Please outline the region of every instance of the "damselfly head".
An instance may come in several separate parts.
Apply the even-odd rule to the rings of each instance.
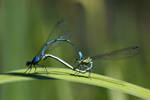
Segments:
[[[26,66],[28,66],[32,65],[32,62],[31,61],[27,61],[26,64]]]
[[[36,64],[41,60],[40,57],[36,56],[31,60],[33,61],[28,61],[26,62],[26,66],[35,65]]]
[[[85,61],[82,62],[88,63],[92,61],[93,60],[89,57],[83,60]]]
[[[92,62],[92,59],[89,57],[82,59],[78,61],[78,63],[84,65],[85,64],[86,65]]]

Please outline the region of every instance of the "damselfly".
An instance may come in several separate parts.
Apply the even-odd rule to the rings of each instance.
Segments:
[[[46,51],[51,50],[51,48],[57,47],[55,46],[59,44],[58,43],[60,44],[60,42],[65,42],[71,44],[77,51],[80,57],[81,60],[82,54],[78,49],[68,38],[70,37],[71,33],[67,27],[67,23],[64,21],[59,21],[55,26],[54,28],[48,37],[48,38],[42,49],[35,57],[33,57],[32,61],[28,61],[26,62],[26,66],[28,66],[28,68],[25,72],[28,72],[29,69],[29,73],[31,70],[33,65],[35,69],[36,72],[36,66],[34,65],[38,65],[39,67],[39,63],[42,59],[42,58]],[[46,68],[44,65],[43,67],[46,69]]]
[[[80,73],[83,73],[90,72],[93,67],[93,60],[99,59],[110,60],[120,59],[122,58],[131,57],[136,55],[139,54],[140,48],[138,46],[134,46],[134,47],[125,48],[110,52],[110,53],[103,54],[95,56],[93,56],[85,58],[79,59],[77,60],[78,66],[79,67],[72,69]]]

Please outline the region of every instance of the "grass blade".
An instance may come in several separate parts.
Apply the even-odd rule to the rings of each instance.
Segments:
[[[48,73],[47,75],[45,71],[44,73],[44,69],[40,68],[38,68],[37,73],[35,73],[31,72],[30,74],[26,74],[24,73],[25,69],[15,70],[17,71],[12,71],[8,73],[1,73],[0,76],[0,84],[4,84],[12,82],[30,80],[36,79],[45,80],[45,79],[49,80],[60,79],[74,82],[86,84],[92,85],[100,87],[104,87],[110,89],[118,90],[125,93],[146,99],[150,99],[150,90],[146,89],[136,85],[128,83],[128,82],[123,81],[115,79],[105,76],[92,73],[90,78],[88,78],[88,73],[84,74],[79,73],[76,75],[74,75],[74,71],[70,70],[71,69],[61,68],[48,68]]]

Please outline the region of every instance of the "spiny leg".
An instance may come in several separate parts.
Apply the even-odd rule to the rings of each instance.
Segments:
[[[47,74],[48,74],[48,72],[46,66],[44,66],[44,68]]]
[[[44,66],[44,72],[45,70],[48,75],[48,72],[46,66],[41,65],[43,68]]]
[[[27,70],[23,73],[27,73],[29,71],[30,73],[31,69],[31,65],[29,66],[28,66]]]
[[[35,68],[34,72],[35,74],[36,70],[36,66],[34,64],[34,70]]]
[[[88,71],[89,73],[88,77],[91,79],[91,74],[93,69],[91,69]]]
[[[29,69],[29,73],[30,73],[32,69],[32,65],[30,65]]]
[[[74,75],[77,75],[79,73],[77,70],[75,70],[75,72]],[[80,64],[77,65],[80,71]],[[75,68],[76,69],[76,68]]]
[[[29,69],[29,67],[28,67],[24,73],[27,73]]]
[[[40,65],[42,64],[37,64],[38,66],[43,67],[44,67],[44,72],[45,70],[48,75],[48,71],[46,67],[47,66]]]
[[[77,75],[78,73],[78,71],[76,71],[75,70],[74,75]]]

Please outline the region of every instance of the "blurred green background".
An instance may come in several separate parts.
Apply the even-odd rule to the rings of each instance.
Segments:
[[[110,52],[117,49],[133,46],[137,45],[141,47],[140,55],[127,59],[123,59],[115,61],[106,61],[98,60],[94,62],[94,68],[93,72],[101,74],[126,81],[150,89],[150,82],[149,78],[150,68],[150,45],[149,47],[150,39],[150,5],[149,7],[150,2],[147,0],[80,0],[0,0],[0,47],[1,45],[0,54],[1,54],[0,61],[0,73],[7,72],[12,70],[25,68],[25,62],[32,59],[36,54],[43,44],[47,38],[48,34],[52,28],[59,19],[64,19],[71,23],[71,28],[73,35],[71,39],[81,50],[85,56],[90,56],[103,53]],[[107,89],[83,84],[69,82],[61,80],[41,80],[35,80],[33,81],[19,82],[0,85],[0,100],[84,100],[82,99],[89,100],[140,100],[139,98],[116,91],[108,90]],[[51,52],[67,61],[71,61],[71,59],[78,55],[69,47],[60,46]],[[51,64],[50,67],[66,67],[55,60],[50,60]]]

